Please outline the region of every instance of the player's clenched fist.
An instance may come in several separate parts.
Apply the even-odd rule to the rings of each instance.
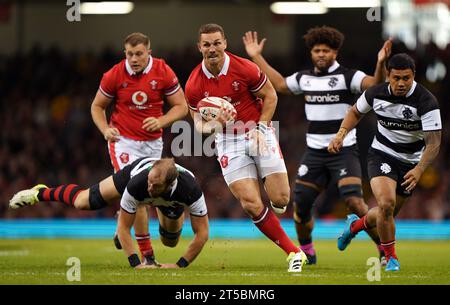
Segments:
[[[114,142],[119,141],[118,135],[119,137],[120,135],[120,133],[118,129],[116,128],[107,128],[104,132],[104,138],[109,142]]]

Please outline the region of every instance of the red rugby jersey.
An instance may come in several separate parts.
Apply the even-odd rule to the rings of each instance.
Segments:
[[[150,56],[148,65],[142,73],[135,74],[126,59],[121,61],[104,74],[100,84],[100,91],[109,98],[114,98],[116,102],[110,121],[110,126],[117,128],[122,136],[140,141],[144,141],[157,139],[162,136],[162,129],[152,132],[148,132],[142,129],[143,120],[148,117],[159,117],[163,115],[163,98],[177,92],[180,88],[179,82],[177,77],[171,68],[162,59],[154,58]]]
[[[228,52],[225,52],[225,59],[224,66],[216,79],[207,69],[203,61],[192,72],[186,84],[185,92],[188,103],[190,109],[197,111],[197,105],[200,100],[207,96],[224,98],[230,102],[235,107],[237,114],[235,121],[241,121],[244,123],[251,121],[258,122],[260,118],[263,101],[252,94],[262,89],[267,80],[266,75],[260,70],[258,66],[249,60],[239,57]]]

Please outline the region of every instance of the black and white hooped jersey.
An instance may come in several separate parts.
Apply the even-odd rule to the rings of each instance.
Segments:
[[[129,179],[123,192],[120,204],[121,208],[127,212],[132,214],[136,213],[137,206],[140,204],[148,204],[156,207],[160,206],[176,208],[180,206],[189,208],[190,214],[196,216],[204,216],[208,213],[203,193],[192,172],[177,164],[176,164],[179,174],[178,178],[175,180],[170,192],[160,197],[155,198],[151,198],[148,192],[148,174],[154,162],[158,160],[154,158],[139,158],[131,164],[122,169],[126,175],[122,175],[123,179]]]
[[[361,84],[366,74],[361,71],[348,69],[341,66],[336,62],[328,69],[328,73],[317,73],[313,70],[304,70],[293,74],[285,79],[287,86],[292,93],[296,95],[303,94],[305,99],[305,112],[309,125],[306,137],[307,146],[314,149],[325,149],[339,129],[341,123],[349,109],[354,103],[356,93],[362,93]],[[344,140],[344,146],[350,146],[356,144],[356,131],[352,130]]]
[[[384,152],[404,162],[411,163],[418,163],[422,155],[425,146],[424,137],[424,132],[429,131],[438,131],[442,129],[442,126],[438,101],[426,88],[414,81],[412,86],[406,96],[400,97],[391,94],[389,83],[385,83],[374,86],[365,91],[357,101],[356,106],[357,110],[361,113],[366,113],[373,109],[377,117],[377,131],[371,146],[373,148]]]

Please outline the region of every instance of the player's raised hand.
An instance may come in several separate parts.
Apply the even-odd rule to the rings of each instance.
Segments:
[[[120,133],[118,129],[116,128],[107,128],[104,132],[104,138],[109,142],[115,142],[119,141],[118,135],[119,137],[120,135]]]
[[[263,38],[258,44],[258,34],[256,31],[252,32],[253,31],[247,31],[242,38],[245,46],[246,51],[249,57],[253,58],[259,55],[261,55],[267,38]]]
[[[419,167],[416,166],[405,174],[404,179],[406,180],[401,184],[404,188],[405,187],[406,191],[411,192],[417,185],[423,172],[422,171]]]
[[[159,119],[154,117],[149,117],[145,119],[144,118],[142,128],[146,130],[147,131],[151,132],[159,130],[161,127],[162,129],[162,125]]]
[[[343,138],[341,137],[334,137],[330,142],[328,146],[328,152],[335,154],[339,152],[343,145]]]
[[[389,39],[385,41],[382,47],[378,53],[378,60],[379,62],[383,62],[387,60],[389,57],[391,53],[392,47],[392,38],[389,38]]]

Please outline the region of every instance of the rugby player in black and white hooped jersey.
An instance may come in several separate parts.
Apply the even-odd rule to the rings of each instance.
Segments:
[[[303,94],[305,101],[305,114],[310,126],[306,135],[307,148],[302,157],[296,181],[294,203],[294,218],[297,234],[301,249],[307,254],[309,264],[315,264],[317,259],[312,240],[312,233],[314,226],[314,220],[312,216],[312,207],[317,197],[327,186],[331,182],[337,181],[340,196],[345,202],[350,211],[361,216],[366,214],[368,208],[363,199],[361,183],[361,169],[356,141],[356,131],[351,132],[344,143],[344,147],[339,154],[333,155],[327,151],[328,144],[339,128],[340,124],[346,113],[351,107],[357,94],[372,86],[385,80],[385,74],[384,63],[390,54],[392,42],[388,39],[378,53],[378,59],[374,76],[367,75],[361,71],[345,68],[335,61],[344,39],[344,35],[335,28],[324,26],[309,29],[304,37],[306,45],[310,52],[313,65],[312,69],[299,71],[287,77],[283,76],[266,62],[262,54],[266,38],[258,42],[257,32],[246,32],[243,38],[244,45],[249,56],[267,75],[278,93],[290,95],[296,95]],[[384,255],[376,230],[369,230],[368,233],[377,245],[383,263]]]
[[[400,271],[400,265],[395,250],[395,223],[394,218],[411,195],[426,168],[431,164],[438,154],[441,141],[441,132],[442,126],[438,101],[426,88],[414,81],[415,71],[415,64],[413,59],[405,53],[394,55],[388,62],[388,82],[372,87],[364,92],[345,117],[338,132],[329,145],[328,150],[332,153],[337,153],[341,148],[346,136],[358,123],[364,115],[373,110],[377,117],[377,131],[370,148],[368,158],[368,170],[371,188],[377,202],[378,206],[370,209],[366,215],[360,218],[354,214],[349,214],[343,234],[338,238],[338,246],[340,250],[344,250],[357,233],[368,228],[377,228],[387,259],[386,271]]]
[[[114,174],[87,189],[74,184],[62,185],[50,189],[41,183],[32,188],[21,191],[14,195],[9,204],[11,208],[18,208],[35,204],[41,201],[52,201],[61,202],[80,210],[98,210],[121,199],[121,211],[118,222],[118,234],[124,251],[132,267],[141,268],[176,268],[187,267],[200,253],[209,236],[209,227],[206,203],[202,191],[193,174],[170,159],[139,158]],[[137,209],[142,204],[156,206],[159,222],[159,232],[162,243],[169,247],[175,247],[179,240],[184,220],[184,213],[185,207],[189,210],[192,229],[194,233],[193,239],[185,252],[175,264],[164,264],[141,262],[135,251],[130,231],[133,225]]]

